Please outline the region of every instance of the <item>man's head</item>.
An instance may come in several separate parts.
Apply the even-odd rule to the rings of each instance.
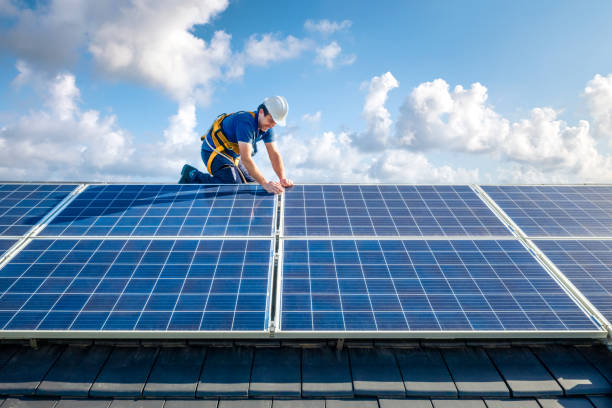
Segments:
[[[258,121],[259,129],[266,131],[278,124],[281,126],[285,126],[285,121],[288,111],[288,104],[285,98],[281,96],[267,97],[258,108]]]

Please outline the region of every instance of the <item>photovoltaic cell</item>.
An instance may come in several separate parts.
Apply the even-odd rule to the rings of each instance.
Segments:
[[[608,186],[482,186],[484,190],[529,237],[612,237],[612,187]]]
[[[44,236],[92,236],[111,237],[153,236],[166,237],[193,236],[272,236],[275,198],[260,186],[248,185],[91,185],[66,207],[39,235]]]
[[[523,331],[528,332],[600,330],[597,326],[522,245],[517,240],[286,240],[284,244],[282,266],[281,319],[280,330],[286,332],[308,332],[331,331],[335,332],[442,331]]]
[[[608,321],[612,323],[612,240],[538,240],[534,242],[557,267],[572,283],[601,313]]]
[[[468,186],[419,186],[397,185],[304,185],[286,189],[284,201],[284,235],[292,236],[510,236],[510,232],[502,223]]]
[[[15,240],[4,239],[0,239],[0,257],[1,257],[6,253],[8,249],[12,247],[17,241]]]
[[[80,331],[261,331],[267,330],[267,310],[270,274],[271,240],[197,240],[35,239],[0,270],[0,330],[32,331],[57,330]]]
[[[25,234],[55,207],[77,187],[76,185],[42,184],[0,184],[0,236],[21,236]]]

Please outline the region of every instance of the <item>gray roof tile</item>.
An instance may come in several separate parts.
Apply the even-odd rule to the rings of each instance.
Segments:
[[[112,400],[96,399],[89,399],[67,398],[62,398],[54,408],[108,408],[112,402]]]
[[[253,348],[239,347],[228,347],[226,348],[208,348],[196,394],[199,397],[246,397],[248,393],[253,355]]]
[[[379,399],[379,407],[382,408],[432,408],[433,406],[429,399],[412,399]]]
[[[26,397],[19,398],[7,398],[2,405],[2,408],[53,408],[56,404],[58,400],[52,399],[34,399]]]
[[[64,396],[87,397],[91,387],[111,351],[111,347],[96,346],[88,348],[72,347],[67,347],[55,363],[37,389],[37,395],[51,395]]]
[[[588,399],[580,397],[564,397],[560,398],[538,398],[538,402],[542,408],[593,408],[593,406]]]
[[[63,348],[56,345],[46,345],[37,349],[27,348],[23,348],[13,355],[0,371],[0,394],[11,394],[30,395],[34,394],[38,386],[50,368],[62,352]]]
[[[195,397],[196,390],[198,383],[202,366],[205,356],[205,349],[201,347],[183,347],[181,348],[167,348],[161,349],[146,384],[143,393],[144,397]]]
[[[256,350],[254,359],[249,392],[249,396],[264,397],[270,397],[274,396],[287,397],[300,397],[301,393],[301,350],[296,348],[264,348]]]
[[[589,396],[589,398],[591,402],[595,407],[596,408],[612,408],[612,399],[611,397],[603,396]]]
[[[509,390],[485,352],[481,348],[464,347],[466,348],[442,349],[442,353],[452,375],[458,390],[461,397],[474,396],[491,396],[510,397]]]
[[[304,349],[302,352],[302,397],[328,397],[349,396],[353,396],[353,390],[351,374],[349,366],[348,352],[345,350],[339,351],[329,347],[322,348]]]
[[[354,392],[356,395],[371,396],[405,396],[405,389],[401,375],[392,349],[374,348],[355,348],[350,350],[350,358],[352,373]]]
[[[539,408],[539,404],[537,403],[535,399],[485,399],[485,403],[488,408]]]
[[[557,345],[552,345],[546,347],[533,349],[537,356],[548,368],[565,391],[566,395],[589,394],[602,394],[612,392],[612,386],[605,379],[575,348]]]
[[[539,396],[563,396],[563,390],[528,348],[520,347],[514,347],[512,348],[501,348],[487,349],[487,353],[507,383],[514,397]]]
[[[451,400],[432,399],[432,403],[435,408],[486,408],[485,403],[480,399]]]
[[[142,395],[142,392],[151,369],[157,355],[157,349],[144,347],[130,348],[115,348],[108,359],[97,379],[91,388],[90,392],[90,396],[95,397],[107,397],[111,396],[130,397],[138,397]]]
[[[433,349],[398,349],[395,352],[400,369],[402,374],[407,395],[412,396],[447,397],[457,397],[457,390],[439,350]]]

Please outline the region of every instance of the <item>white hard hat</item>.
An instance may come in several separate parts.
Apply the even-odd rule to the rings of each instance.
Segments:
[[[285,98],[281,96],[273,96],[265,99],[263,103],[268,111],[271,115],[274,121],[277,124],[281,126],[285,126],[286,122],[285,120],[288,112],[288,104]]]

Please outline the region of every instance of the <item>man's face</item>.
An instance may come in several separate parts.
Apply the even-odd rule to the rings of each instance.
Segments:
[[[271,128],[273,128],[276,124],[271,115],[269,114],[264,116],[263,109],[260,109],[258,113],[258,121],[259,129],[264,132]]]

